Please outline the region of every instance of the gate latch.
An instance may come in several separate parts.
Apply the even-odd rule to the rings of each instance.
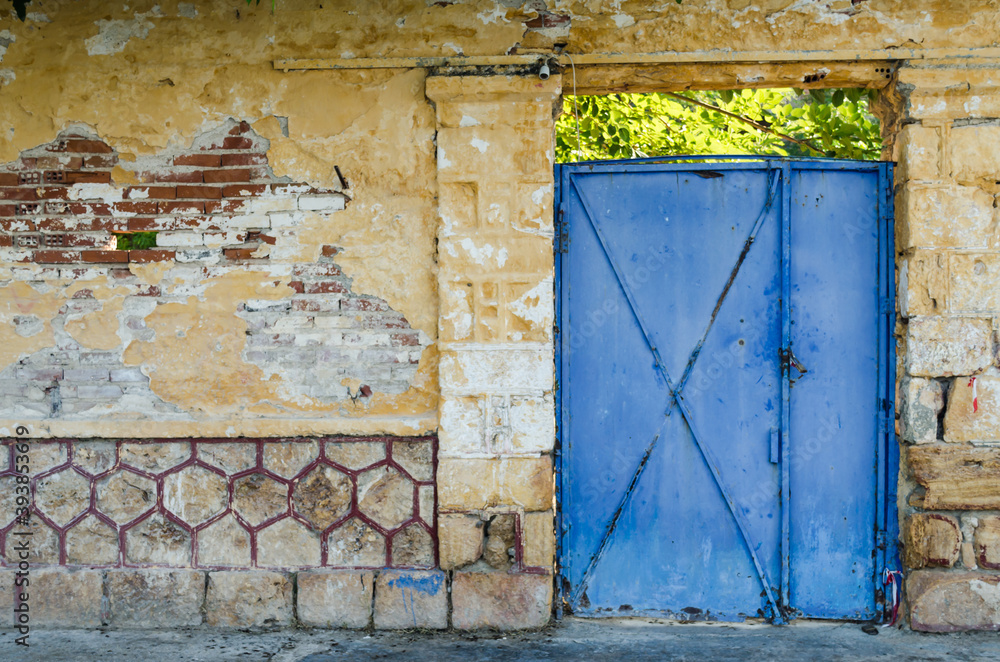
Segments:
[[[800,374],[793,379],[790,380],[792,384],[809,371],[795,356],[790,347],[788,348],[781,348],[780,353],[780,357],[783,368],[786,373],[790,375],[790,369],[794,368]]]

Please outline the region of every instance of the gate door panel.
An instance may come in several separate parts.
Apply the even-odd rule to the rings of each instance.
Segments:
[[[701,164],[628,163],[560,167],[559,311],[561,479],[561,570],[566,604],[576,613],[598,615],[649,613],[684,619],[740,620],[760,616],[779,621],[796,614],[829,618],[870,618],[877,614],[875,576],[882,570],[884,533],[886,354],[884,229],[886,165],[864,163],[767,161]]]

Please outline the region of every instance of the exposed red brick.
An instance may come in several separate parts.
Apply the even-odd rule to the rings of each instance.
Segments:
[[[327,281],[329,282],[307,283],[305,285],[305,291],[307,294],[330,293],[344,293],[348,291],[346,287],[341,283],[337,281]]]
[[[147,199],[175,199],[177,190],[173,187],[143,187],[129,187],[125,192],[124,197],[128,199],[138,200]]]
[[[224,186],[222,190],[225,197],[238,197],[262,195],[267,192],[267,185],[261,184],[240,184]]]
[[[268,161],[267,156],[263,154],[253,153],[240,153],[236,154],[223,154],[221,157],[221,166],[240,166],[263,165],[267,165]]]
[[[248,169],[230,169],[228,170],[208,170],[204,171],[204,181],[207,183],[217,183],[240,182],[249,181],[251,177],[251,171]]]
[[[297,293],[301,294],[304,293],[304,283],[300,281],[292,281],[288,283],[288,287]]]
[[[180,155],[173,159],[173,164],[177,166],[217,167],[220,165],[220,156],[211,154],[199,153]]]
[[[128,219],[127,230],[131,232],[164,231],[182,230],[196,228],[202,230],[223,230],[221,224],[202,216],[189,216],[161,217],[135,217]]]
[[[253,146],[253,142],[251,139],[244,137],[228,137],[224,139],[222,146],[223,149],[251,149]]]
[[[321,309],[321,305],[319,301],[314,301],[306,299],[292,299],[292,309],[296,311],[309,312],[319,312]]]
[[[82,172],[66,172],[64,182],[71,185],[85,183],[111,183],[111,173],[108,171],[84,171]]]
[[[16,212],[16,205],[9,203],[5,204],[0,202],[0,218],[4,218],[13,217]]]
[[[108,145],[101,141],[73,139],[65,141],[65,149],[59,151],[73,152],[96,153],[112,153],[112,149]]]
[[[92,290],[88,289],[82,289],[73,294],[72,299],[91,299],[95,298]]]
[[[238,135],[249,132],[251,127],[249,123],[245,121],[241,121],[238,125],[234,126],[229,132],[229,135],[233,136]]]
[[[334,276],[338,276],[342,275],[340,268],[334,264],[311,264],[307,265],[295,265],[292,272],[293,276],[317,277]]]
[[[56,157],[40,157],[36,159],[35,167],[39,169],[48,170],[78,170],[83,167],[84,162],[84,158],[79,156],[69,157]]]
[[[15,205],[15,215],[20,216],[31,215],[40,213],[42,206],[40,203],[34,202],[21,202]]]
[[[13,239],[12,235],[5,233],[0,233],[0,247],[13,247]]]
[[[25,229],[32,231],[36,230],[36,225],[33,220],[24,218],[0,218],[0,229],[7,231],[17,231]]]
[[[202,186],[198,186],[178,185],[177,190],[177,198],[219,199],[222,195],[222,191],[220,187]]]
[[[82,261],[92,263],[124,263],[128,261],[128,255],[129,251],[105,250],[95,250],[91,251],[85,250],[80,253]]]
[[[74,251],[48,250],[36,250],[33,255],[34,262],[50,264],[55,263],[73,263],[78,261],[80,254]]]
[[[241,260],[252,259],[252,254],[255,250],[255,248],[229,248],[223,250],[224,255],[227,259],[234,260]]]
[[[325,257],[332,257],[336,256],[339,252],[339,248],[335,246],[331,245],[323,245],[322,248],[322,255]]]
[[[128,268],[113,268],[108,270],[108,274],[114,278],[119,279],[129,279],[133,278],[133,274],[131,272]],[[126,255],[126,251],[120,251],[121,254]]]
[[[10,200],[33,201],[38,199],[35,188],[23,187],[13,188],[15,187],[7,187],[3,188],[0,188],[0,200]]]
[[[69,188],[62,186],[50,186],[48,187],[39,187],[35,189],[39,199],[50,200],[64,200],[68,199]]]
[[[152,215],[158,213],[157,202],[149,200],[140,201],[121,201],[115,202],[113,206],[115,211],[119,213]]]
[[[398,345],[409,346],[419,346],[419,336],[415,333],[392,333],[391,338],[393,343]]]
[[[114,238],[107,232],[98,234],[68,233],[65,236],[65,245],[68,247],[81,248],[102,248],[107,247]]]
[[[207,214],[232,214],[244,211],[246,203],[242,200],[223,200],[221,201],[206,201],[205,208]]]
[[[59,233],[57,234],[43,234],[41,237],[41,244],[47,247],[53,248],[56,247],[64,247],[68,245],[68,235],[64,233]]]
[[[139,288],[135,293],[136,296],[146,296],[157,297],[161,296],[161,291],[160,287],[153,285],[148,285],[146,286],[140,286]]]
[[[128,261],[133,262],[153,262],[170,260],[175,257],[175,251],[171,250],[153,249],[147,249],[143,250],[128,250]]]
[[[343,310],[358,311],[371,311],[384,312],[389,310],[388,305],[384,302],[378,300],[356,299],[353,298],[342,301],[341,306]]]
[[[68,202],[64,204],[70,214],[79,215],[111,216],[111,204],[100,202],[90,203]]]
[[[108,217],[87,217],[83,218],[73,217],[53,218],[37,219],[38,229],[50,232],[96,231],[115,232],[122,232],[127,230],[127,220]]]
[[[175,171],[167,171],[163,172],[146,172],[139,175],[140,179],[144,181],[161,183],[175,183],[198,184],[203,182],[202,171],[179,172]]]
[[[246,241],[259,241],[271,245],[275,245],[277,240],[276,237],[263,233],[260,231],[251,231],[247,233]]]
[[[0,172],[0,186],[15,186],[19,185],[19,177],[17,173]]]
[[[47,215],[54,215],[69,214],[69,206],[67,202],[63,201],[57,201],[55,202],[46,202],[44,205],[43,212]]]
[[[109,168],[117,165],[118,161],[117,155],[96,155],[94,156],[89,156],[83,159],[83,167],[94,168]]]
[[[205,213],[204,203],[191,201],[163,201],[158,203],[158,207],[159,213]]]

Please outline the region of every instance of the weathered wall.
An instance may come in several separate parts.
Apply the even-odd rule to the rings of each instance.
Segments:
[[[307,623],[326,626],[523,627],[544,623],[550,611],[553,567],[552,186],[553,109],[572,75],[541,83],[528,71],[388,69],[283,72],[272,60],[548,53],[609,54],[603,65],[579,67],[582,90],[789,85],[882,85],[900,63],[891,54],[995,47],[1000,19],[992,3],[967,0],[910,5],[884,0],[696,0],[651,2],[619,0],[291,1],[247,7],[242,1],[106,3],[34,0],[27,23],[0,17],[0,417],[6,435],[25,425],[41,459],[32,464],[39,546],[37,568],[36,622],[135,625]],[[992,124],[998,116],[993,63],[903,68],[900,90],[908,101],[898,139],[902,393],[903,487],[907,563],[915,569],[910,584],[915,623],[930,627],[995,627],[998,551],[997,452],[980,443],[1000,438],[994,410],[997,233]],[[338,560],[330,539],[349,525],[329,519],[346,501],[371,530],[351,533],[351,550],[383,540],[385,558]],[[154,507],[117,518],[115,484],[121,475],[136,476]],[[408,518],[386,524],[364,502],[372,463],[381,462],[378,494],[397,510],[413,499]],[[160,230],[156,251],[111,251],[114,232]],[[433,476],[409,474],[396,449],[434,446]],[[331,447],[382,443],[386,455],[365,464],[340,463]],[[684,66],[617,65],[613,57],[694,53]],[[216,566],[199,551],[215,530],[226,531],[211,554],[237,560]],[[4,528],[7,586],[15,524],[7,501]],[[144,469],[135,458],[154,446],[169,462]],[[287,558],[268,546],[275,535],[301,541]],[[273,517],[246,516],[251,491]],[[939,605],[957,597],[975,602],[955,615]],[[978,375],[979,412],[968,412],[973,374]],[[287,456],[295,466],[275,471],[269,456]],[[249,589],[263,596],[253,608],[240,598]],[[379,435],[368,442],[329,435]]]
[[[1000,629],[998,574],[1000,567],[1000,478],[997,328],[1000,306],[996,255],[1000,247],[996,198],[1000,107],[997,84],[1000,79],[995,63],[984,62],[966,66],[937,62],[900,69],[900,87],[906,100],[897,147],[899,165],[897,204],[902,349],[900,430],[903,447],[904,471],[901,484],[904,561],[910,572],[907,586],[913,627],[940,632],[967,628]]]

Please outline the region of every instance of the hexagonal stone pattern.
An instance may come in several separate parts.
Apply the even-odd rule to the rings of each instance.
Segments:
[[[164,443],[125,443],[120,446],[120,458],[121,462],[154,474],[159,474],[179,464],[191,456],[190,442],[168,442]]]
[[[379,467],[360,474],[358,478],[358,503],[361,511],[385,529],[394,529],[410,519],[413,513],[414,501],[414,485],[395,469],[388,467]]]
[[[190,536],[182,527],[164,518],[162,514],[156,513],[138,524],[126,533],[126,558],[131,563],[147,563],[180,566],[189,565],[191,560],[191,545]]]
[[[435,489],[435,485],[423,485],[418,488],[420,517],[428,526],[433,526],[434,521]]]
[[[66,444],[50,442],[29,442],[29,449],[28,453],[29,459],[30,473],[36,475],[55,467],[66,463],[68,456]]]
[[[91,475],[97,475],[105,472],[114,467],[117,460],[117,446],[115,442],[108,442],[94,441],[92,442],[77,442],[73,448],[73,464],[79,467]]]
[[[311,531],[303,524],[289,517],[268,526],[257,535],[257,560],[259,566],[268,566],[285,568],[295,566],[319,566],[321,562],[320,540],[317,534]]]
[[[434,567],[434,545],[433,540],[428,531],[418,524],[414,523],[394,535],[392,541],[392,565],[400,567]]]
[[[319,448],[318,441],[300,443],[293,442],[273,443],[267,443],[264,447],[264,467],[278,475],[288,479],[294,477],[308,464],[318,456]]]
[[[87,565],[91,564],[104,565],[116,564],[119,560],[119,541],[117,532],[111,527],[100,520],[94,515],[90,515],[70,529],[66,535],[67,562],[71,564]]]
[[[32,564],[59,564],[59,544],[58,533],[36,518],[32,516],[27,527],[18,524],[7,534],[5,554],[7,562],[15,565],[21,560],[15,547],[18,541],[29,536],[18,535],[18,532],[31,532],[29,548],[28,562]]]
[[[30,562],[42,565],[61,564],[73,567],[119,567],[134,564],[228,570],[258,566],[280,569],[326,567],[343,568],[432,568],[437,550],[435,468],[435,440],[431,438],[325,438],[210,440],[127,440],[28,441],[31,474],[39,479],[31,501],[39,514],[23,525],[15,523],[17,477],[6,456],[0,457],[0,528],[10,527],[3,555],[12,562],[18,530],[32,530]],[[17,440],[0,443],[8,453]]]
[[[230,475],[256,467],[256,444],[245,442],[234,442],[232,443],[197,443],[197,457],[206,463],[221,469]]]
[[[392,452],[393,460],[412,476],[416,481],[430,481],[433,477],[433,449],[431,441],[405,441],[395,440],[392,445]]]
[[[197,540],[198,562],[199,566],[243,567],[250,566],[251,560],[250,535],[237,521],[233,515],[229,514],[199,532]]]
[[[36,492],[35,503],[43,513],[59,526],[63,527],[89,507],[90,493],[90,482],[85,478],[71,469],[65,469],[39,480],[36,486]]]
[[[258,526],[264,522],[286,512],[288,505],[287,490],[286,486],[262,474],[254,474],[237,479],[234,483],[233,505],[238,514],[253,526]]]
[[[0,477],[0,527],[4,527],[10,523],[16,516],[17,503],[16,500],[18,496],[16,492],[17,482],[17,478],[13,475]]]
[[[350,510],[353,485],[349,477],[328,465],[321,465],[316,467],[299,481],[293,493],[293,500],[296,510],[317,529],[324,530],[347,514]]]
[[[386,458],[385,443],[380,441],[374,442],[329,442],[325,442],[325,456],[332,461],[349,469],[356,470],[364,468],[382,460]]]
[[[167,475],[163,483],[163,504],[167,509],[189,525],[195,526],[222,512],[226,508],[228,501],[228,483],[225,478],[201,466],[188,466],[178,472]]]
[[[118,524],[124,524],[132,521],[155,506],[156,500],[156,485],[152,480],[128,471],[120,471],[100,481],[97,486],[97,506],[100,511],[108,516]]]
[[[386,563],[386,545],[383,536],[363,521],[357,518],[353,518],[328,534],[327,546],[327,564],[334,567],[383,567]]]

